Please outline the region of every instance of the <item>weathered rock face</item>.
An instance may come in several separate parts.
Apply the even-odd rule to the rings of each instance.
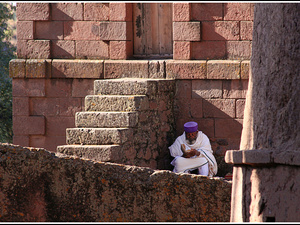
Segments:
[[[299,131],[300,123],[299,117],[300,113],[300,91],[299,80],[300,69],[299,65],[300,53],[300,28],[299,24],[300,18],[299,12],[300,8],[300,4],[255,4],[255,14],[253,36],[252,57],[251,61],[252,77],[250,75],[244,117],[244,126],[240,149],[257,149],[261,148],[278,149],[299,149],[300,143],[300,135]]]
[[[178,174],[165,170],[153,170],[149,168],[99,162],[64,156],[48,152],[44,149],[29,148],[8,144],[0,144],[0,222],[13,221],[17,222],[52,221],[103,222],[107,221],[116,222],[129,221],[136,222],[140,221],[145,222],[186,222],[190,221],[213,222],[228,222],[230,211],[231,182],[221,178],[209,178],[204,176],[185,174]]]
[[[256,4],[254,13],[253,43],[251,64],[252,74],[249,79],[249,83],[246,101],[240,151],[227,151],[225,158],[226,162],[234,164],[233,171],[233,178],[231,210],[231,222],[294,222],[300,220],[299,197],[300,143],[299,128],[300,102],[299,98],[300,90],[299,78],[300,70],[299,64],[300,54],[300,26],[300,4]]]

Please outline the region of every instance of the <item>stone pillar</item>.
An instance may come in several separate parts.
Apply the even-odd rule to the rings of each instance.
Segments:
[[[244,114],[243,128],[240,146],[240,150],[226,151],[225,162],[234,164],[231,209],[231,222],[277,222],[300,221],[299,206],[300,193],[298,189],[300,182],[300,135],[299,128],[300,102],[299,98],[300,94],[299,74],[300,44],[300,4],[255,4],[252,50],[251,70]]]

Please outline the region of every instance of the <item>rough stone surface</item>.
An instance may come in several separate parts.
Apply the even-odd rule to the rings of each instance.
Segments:
[[[85,107],[86,111],[129,111],[146,110],[149,105],[148,99],[147,96],[135,96],[137,95],[130,96],[126,96],[118,95],[120,96],[100,95],[88,95],[85,99]]]
[[[9,63],[9,76],[12,78],[24,78],[26,74],[26,60],[24,59],[11,59]]]
[[[103,76],[103,60],[64,60],[54,59],[52,62],[52,73],[51,77],[56,78],[102,78]]]
[[[117,128],[124,127],[135,127],[137,124],[138,113],[136,112],[78,112],[77,114],[76,112],[75,123],[76,127],[96,127],[94,128],[100,127],[98,128],[105,127],[113,127]]]
[[[200,22],[173,22],[173,40],[176,41],[199,41],[201,40],[200,29]]]
[[[72,157],[56,155],[43,149],[29,148],[7,144],[0,144],[0,172],[1,176],[0,189],[1,200],[0,205],[1,214],[0,221],[5,222],[140,222],[229,222],[231,187],[231,182],[218,177],[212,178],[190,174],[178,174],[164,170],[153,170],[148,168],[93,161]]]
[[[260,149],[256,150],[241,150],[229,151],[226,155],[225,159],[227,163],[242,164],[256,165],[265,164],[279,164],[288,165],[299,166],[300,164],[300,155],[298,151],[288,150],[284,152],[276,151],[277,150],[263,149]]]
[[[291,149],[299,149],[300,143],[299,129],[300,125],[299,114],[300,110],[299,89],[299,63],[298,59],[300,55],[298,50],[300,46],[299,42],[297,41],[300,37],[299,27],[295,25],[299,18],[298,12],[299,8],[299,4],[282,4],[278,5],[260,4],[256,8],[256,22],[254,23],[253,50],[257,54],[253,55],[251,63],[252,76],[249,82],[250,91],[248,93],[245,109],[245,115],[247,115],[243,140],[241,144],[241,149],[257,149],[262,148]],[[284,18],[286,22],[286,26],[279,26]],[[273,20],[272,15],[277,15]],[[287,32],[292,35],[286,36]],[[264,10],[269,13],[263,13]],[[264,46],[271,46],[267,48]]]
[[[90,20],[105,21],[109,20],[110,14],[110,10],[109,3],[84,3],[84,20]]]
[[[122,155],[124,154],[122,151],[122,147],[119,145],[97,145],[99,146],[91,145],[64,145],[62,146],[58,146],[57,151],[58,149],[58,152],[66,155],[77,156],[81,158],[83,158],[96,161],[106,162],[119,163],[123,163],[122,159]]]
[[[96,35],[100,37],[100,40],[104,40],[121,41],[126,41],[132,40],[132,23],[130,22],[100,22],[99,31],[100,32]]]
[[[143,78],[147,78],[149,77],[148,66],[148,61],[142,60],[135,61],[133,60],[105,60],[104,65],[104,77],[105,79],[124,78],[128,77]]]
[[[76,144],[95,145],[99,145],[122,144],[128,141],[132,140],[132,131],[131,129],[123,128],[68,128],[66,131],[67,137],[66,135],[67,143],[68,144]]]
[[[227,161],[236,164],[233,169],[233,191],[235,195],[231,201],[231,222],[294,222],[300,220],[298,198],[299,200],[299,151],[300,142],[299,129],[300,125],[299,118],[300,107],[299,94],[299,66],[300,30],[298,25],[300,20],[299,14],[300,4],[255,4],[253,32],[253,43],[250,75],[245,107],[244,123],[240,147],[241,151],[227,151],[226,156]],[[257,165],[258,163],[267,165]]]
[[[178,60],[173,60],[171,61],[167,61],[166,63],[167,75],[166,73],[167,78],[180,79],[204,79],[206,78],[207,66],[206,61],[198,61],[196,62],[187,60],[183,60],[177,61]]]
[[[191,8],[192,8],[190,3],[173,3],[173,21],[190,21],[191,17]]]
[[[110,4],[109,2],[110,17],[110,21],[132,21],[132,4],[124,3],[117,3],[111,2]]]
[[[16,8],[16,14],[18,18],[18,20],[49,20],[50,18],[50,4],[48,3],[17,3]]]
[[[212,79],[233,79],[240,78],[240,61],[220,60],[211,60],[207,62],[207,78]]]
[[[116,128],[127,128],[133,134],[124,141],[117,136],[115,139],[118,144],[124,144],[128,140],[132,141],[122,146],[124,153],[122,163],[131,165],[146,166],[155,169],[170,169],[170,163],[171,161],[168,148],[174,140],[174,118],[172,113],[173,109],[172,99],[175,86],[174,80],[162,79],[147,79],[128,78],[124,79],[117,79],[95,80],[95,95],[90,95],[86,96],[85,112],[78,113],[76,116],[76,126],[81,128],[67,130],[67,143],[70,144],[74,143],[87,145],[92,144],[110,144],[109,140],[104,131],[106,127],[108,131],[115,132],[120,130]],[[57,151],[61,151],[59,147]],[[80,136],[77,139],[76,135]]]

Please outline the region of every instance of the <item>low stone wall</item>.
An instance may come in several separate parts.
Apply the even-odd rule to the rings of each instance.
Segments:
[[[146,222],[198,222],[229,222],[230,212],[231,182],[221,178],[209,178],[204,176],[184,174],[178,174],[165,170],[153,170],[149,168],[99,162],[77,158],[68,157],[48,152],[44,149],[24,147],[10,144],[0,144],[0,222],[10,221],[21,222],[46,221],[107,222],[141,221]]]

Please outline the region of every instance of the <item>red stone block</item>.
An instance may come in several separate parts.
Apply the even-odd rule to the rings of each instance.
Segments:
[[[227,40],[239,40],[239,22],[237,21],[216,21],[212,22],[202,22],[202,40],[210,41]]]
[[[58,98],[67,97],[71,97],[72,89],[72,79],[46,79],[45,83],[46,87],[46,94],[47,98],[60,97]]]
[[[13,116],[13,129],[14,135],[39,135],[44,135],[45,133],[45,117],[43,116]]]
[[[26,59],[27,55],[27,40],[18,40],[17,43],[17,57],[20,59]]]
[[[242,61],[241,64],[241,79],[249,79],[250,71],[251,73],[250,69],[251,71],[250,64],[250,60],[244,60],[246,61]]]
[[[75,41],[67,40],[55,40],[51,41],[51,52],[52,58],[58,58],[56,59],[63,58],[75,58]]]
[[[248,80],[230,80],[226,81],[223,81],[223,98],[236,98],[234,99],[241,98],[246,98],[246,95],[248,87]]]
[[[174,41],[173,44],[173,59],[176,60],[186,60],[191,59],[191,42],[185,41]]]
[[[48,151],[52,152],[56,152],[56,150],[57,146],[66,144],[66,137],[64,136],[51,136],[45,135],[47,136],[42,136],[38,135],[40,136],[30,136],[30,145],[31,147],[40,148],[44,148]]]
[[[175,118],[186,118],[190,117],[190,104],[188,100],[181,98],[177,98],[179,99],[174,100],[174,114]]]
[[[132,21],[132,11],[133,11],[132,7],[132,3],[109,3],[110,15],[110,21],[125,21],[129,22]]]
[[[133,42],[131,41],[110,41],[110,59],[127,59],[131,57],[132,57],[133,53]]]
[[[252,48],[252,42],[250,41],[228,41],[227,44],[226,55],[227,53],[228,59],[249,59],[251,58]]]
[[[200,42],[192,42],[192,51],[191,58],[194,59],[208,59],[206,60],[213,59],[221,59],[225,57],[226,55],[226,42],[224,41],[202,41]]]
[[[12,114],[14,116],[29,116],[29,97],[13,97],[12,106],[13,111]]]
[[[224,20],[236,20],[238,21],[245,20],[243,21],[248,20],[253,21],[254,4],[252,3],[224,3]]]
[[[41,97],[45,96],[45,79],[13,79],[12,84],[12,91],[13,97]]]
[[[207,100],[203,100],[203,117],[216,118],[235,118],[235,100],[233,99],[205,99]]]
[[[46,78],[49,73],[47,73],[47,68],[50,68],[46,66],[48,65],[47,64],[46,60],[42,59],[29,59],[31,60],[26,60],[26,78]]]
[[[25,147],[29,147],[29,136],[22,136],[14,135],[13,138],[13,144],[18,145]]]
[[[98,59],[108,59],[109,57],[109,45],[107,42],[99,41],[76,41],[76,58]]]
[[[65,38],[64,37],[64,30],[63,21],[39,21],[35,22],[35,38],[38,39],[56,40]]]
[[[48,116],[46,121],[46,126],[47,136],[65,136],[66,134],[66,129],[75,127],[75,119],[72,115],[72,117],[64,117],[58,116],[52,117],[54,116]]]
[[[9,63],[9,76],[12,78],[24,78],[26,75],[26,60],[24,59],[11,59]]]
[[[93,95],[94,93],[94,83],[95,79],[73,79],[72,86],[72,97],[79,97],[83,98],[87,95]]]
[[[176,87],[175,98],[178,99],[183,99],[187,100],[191,99],[192,85],[192,81],[190,80],[176,80]]]
[[[186,79],[205,79],[206,77],[207,66],[206,65],[206,61],[181,61],[173,60],[171,61],[166,61],[166,74],[167,78]]]
[[[99,33],[99,22],[93,21],[65,21],[64,24],[64,40],[100,40]]]
[[[190,113],[193,118],[202,118],[203,116],[203,108],[202,99],[191,99],[190,104]]]
[[[103,60],[64,60],[54,59],[52,62],[52,78],[103,78]]]
[[[53,116],[57,116],[59,115],[60,105],[60,99],[58,98],[30,98],[30,115],[34,115]]]
[[[245,100],[246,99],[238,99],[236,102],[236,118],[241,119],[245,118],[244,117]]]
[[[191,4],[192,20],[195,21],[209,21],[222,20],[223,16],[223,4],[221,3],[193,3]]]
[[[147,60],[105,60],[104,65],[104,70],[105,68],[104,74],[104,78],[107,79],[115,78],[128,77],[143,78],[147,78],[149,77],[149,73],[148,68],[149,64]]]
[[[59,115],[62,116],[70,117],[70,116],[74,117],[77,111],[78,112],[79,112],[83,110],[82,107],[82,98],[59,98]]]
[[[241,137],[242,127],[242,120],[240,119],[215,119],[215,133],[216,131],[215,137],[218,138],[239,138]]]
[[[90,20],[103,21],[108,21],[109,19],[109,3],[84,3],[84,20],[86,21]]]
[[[51,13],[52,19],[53,20],[58,20],[62,21],[71,20],[83,20],[83,3],[52,3],[51,5],[51,9],[52,15]]]
[[[49,20],[50,18],[50,8],[49,3],[17,3],[16,6],[16,13],[18,20],[18,21],[27,20],[39,21],[42,20]]]
[[[176,41],[199,41],[201,40],[200,35],[200,22],[173,22],[173,40]]]
[[[34,31],[35,29],[34,24],[36,24],[32,21],[17,21],[17,40],[25,40],[34,39]]]
[[[99,33],[100,40],[109,41],[128,41],[133,40],[133,34],[132,22],[100,22]]]
[[[240,61],[234,60],[209,60],[207,63],[207,78],[212,79],[240,79]]]
[[[254,5],[253,3],[224,3],[224,20],[228,20],[245,21],[253,21],[253,17]]]
[[[192,98],[195,99],[199,98],[202,99],[222,98],[222,81],[220,80],[192,80]]]
[[[198,123],[198,130],[201,131],[210,138],[215,137],[215,133],[214,124],[215,124],[214,119],[208,118],[193,118],[189,120],[192,121],[194,121]],[[186,122],[188,122],[187,120]]]
[[[43,59],[47,59],[51,58],[50,49],[50,40],[18,40],[17,45],[17,52],[18,58],[24,58]]]
[[[241,40],[252,40],[253,30],[253,21],[240,21],[240,36]]]
[[[190,21],[191,19],[191,4],[189,3],[173,3],[173,21]]]

